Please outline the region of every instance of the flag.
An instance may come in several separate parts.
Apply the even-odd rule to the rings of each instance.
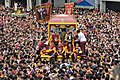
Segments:
[[[73,12],[74,3],[65,3],[65,12],[66,14],[70,14],[70,16]]]
[[[41,6],[36,6],[36,20],[39,22],[44,22],[49,20],[50,19],[51,7],[51,3],[45,3],[43,4],[39,5]]]

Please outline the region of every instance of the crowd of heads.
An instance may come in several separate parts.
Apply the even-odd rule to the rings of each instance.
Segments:
[[[119,66],[120,58],[120,54],[119,48],[120,50],[119,44],[120,28],[119,30],[120,24],[120,14],[119,12],[117,13],[113,11],[108,11],[107,13],[103,13],[87,10],[74,9],[74,14],[78,22],[79,23],[77,28],[82,30],[86,32],[86,39],[87,37],[86,46],[86,52],[85,56],[81,57],[82,58],[75,60],[77,61],[73,63],[71,60],[65,60],[64,63],[60,60],[51,62],[46,60],[41,60],[41,58],[40,54],[36,54],[37,52],[36,47],[40,41],[46,42],[48,39],[47,38],[47,23],[43,24],[38,24],[35,17],[34,12],[29,12],[27,17],[23,18],[15,17],[11,16],[12,11],[10,9],[4,8],[0,12],[0,78],[5,80],[9,79],[14,80],[24,80],[22,79],[31,80],[103,80],[101,79],[110,80],[108,79],[115,80],[112,76],[113,70],[118,64]],[[52,11],[56,14],[58,12]],[[40,39],[43,38],[44,36],[44,39]]]

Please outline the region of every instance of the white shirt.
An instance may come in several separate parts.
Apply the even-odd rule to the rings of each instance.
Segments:
[[[78,34],[78,40],[79,38],[80,42],[86,41],[85,35],[81,32]]]

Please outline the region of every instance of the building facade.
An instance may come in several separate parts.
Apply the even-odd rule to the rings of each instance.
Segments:
[[[66,5],[64,4],[72,1],[74,0],[0,0],[0,4],[6,5],[4,6],[7,7],[14,7],[14,3],[16,2],[21,3],[26,9],[27,7],[27,11],[29,11],[35,7],[37,5],[39,5],[46,2],[51,2],[53,7],[63,7]],[[106,12],[107,10],[120,11],[120,0],[95,0],[95,2],[96,3],[94,3],[94,1],[94,0],[87,0],[91,2],[89,3],[93,3],[95,4],[92,5],[95,5],[96,8],[100,9],[101,12]]]
[[[64,4],[72,1],[70,0],[0,0],[0,3],[4,5],[6,6],[4,7],[13,7],[15,2],[21,3],[23,5],[27,5],[27,8],[32,7],[30,6],[34,7],[35,5],[39,5],[43,3],[50,2],[51,2],[53,7],[64,7],[66,5]]]
[[[118,12],[120,12],[120,0],[101,0],[100,3],[100,11],[103,12],[107,12],[108,10],[112,10]]]
[[[0,0],[0,3],[4,5],[6,6],[4,7],[14,7],[14,4],[15,2],[20,3],[23,5],[28,5],[25,7],[30,8],[31,8],[35,6],[35,5],[39,5],[43,3],[50,2],[51,2],[53,7],[64,7],[65,3],[71,2],[71,0]]]
[[[14,4],[17,3],[21,5],[26,8],[27,8],[27,11],[31,11],[29,10],[33,9],[33,7],[37,6],[35,5],[40,5],[42,3],[48,2],[48,0],[0,0],[0,3],[4,5],[6,6],[4,7],[14,7]]]

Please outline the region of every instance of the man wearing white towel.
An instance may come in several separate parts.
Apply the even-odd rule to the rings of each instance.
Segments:
[[[78,35],[78,39],[80,40],[80,46],[83,53],[85,54],[85,50],[86,40],[84,33],[83,34],[82,29],[81,29],[77,31]]]

